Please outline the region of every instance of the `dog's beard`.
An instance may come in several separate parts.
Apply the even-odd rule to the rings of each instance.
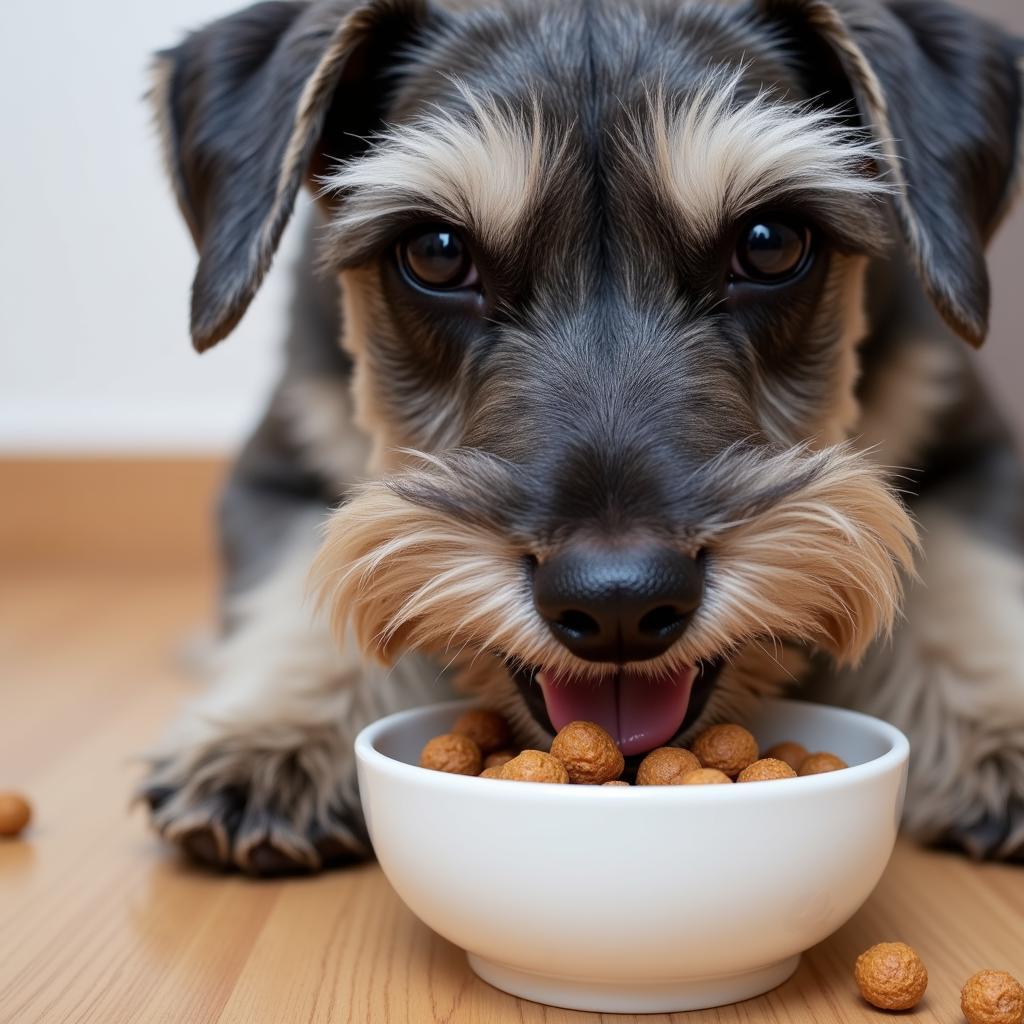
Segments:
[[[530,558],[543,555],[545,544],[518,534],[514,526],[518,468],[474,451],[419,457],[416,467],[363,487],[331,518],[312,578],[340,639],[350,633],[365,653],[389,662],[404,650],[422,650],[471,667],[483,654],[497,656],[522,687],[540,676],[548,719],[534,711],[533,720],[557,728],[568,717],[620,716],[625,687],[635,704],[644,689],[653,701],[639,735],[619,737],[640,751],[671,741],[691,721],[690,694],[710,668],[732,661],[731,689],[755,691],[760,687],[748,667],[751,652],[795,643],[826,650],[840,663],[855,664],[877,636],[890,630],[901,599],[903,573],[911,571],[916,531],[905,509],[876,466],[845,445],[814,452],[801,447],[773,453],[751,448],[732,448],[685,479],[689,495],[703,495],[703,508],[692,507],[682,548],[707,552],[705,596],[683,636],[663,656],[625,667],[582,661],[556,641],[532,605]]]

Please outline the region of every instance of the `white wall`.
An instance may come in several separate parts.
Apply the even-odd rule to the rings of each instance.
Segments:
[[[240,5],[237,0],[51,0],[8,5],[0,38],[0,122],[3,148],[0,180],[0,450],[219,450],[232,444],[256,414],[274,373],[287,285],[288,245],[282,252],[266,286],[235,335],[201,358],[192,351],[187,332],[188,293],[194,262],[193,247],[164,178],[148,107],[143,101],[149,52],[176,41],[185,30]]]
[[[181,33],[240,5],[242,0],[52,0],[23,2],[5,8],[0,48],[0,451],[217,451],[230,447],[254,418],[273,377],[287,291],[287,268],[298,233],[292,228],[266,285],[234,336],[201,358],[191,350],[187,335],[187,305],[194,255],[161,169],[149,112],[142,100],[149,52],[180,39]],[[1024,430],[1024,404],[1018,399],[1024,369],[1024,292],[1019,283],[1024,252],[1024,214],[1019,213],[999,237],[994,254],[994,335],[983,357],[1010,413]],[[1024,34],[1024,5],[1018,0],[975,0],[974,5]]]

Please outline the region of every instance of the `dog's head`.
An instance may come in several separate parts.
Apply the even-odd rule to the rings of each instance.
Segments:
[[[317,575],[339,630],[386,659],[415,647],[486,669],[491,693],[536,740],[572,717],[605,722],[631,754],[682,738],[701,715],[786,677],[785,642],[798,641],[852,662],[893,621],[915,531],[881,471],[846,443],[858,426],[857,382],[865,271],[898,238],[933,302],[956,331],[975,344],[985,335],[989,292],[982,249],[1006,207],[1014,175],[1022,87],[1013,47],[984,23],[936,2],[761,0],[742,7],[614,0],[513,3],[477,10],[437,9],[420,0],[379,0],[364,5],[264,3],[195,35],[159,61],[157,88],[170,171],[201,256],[193,297],[193,337],[201,350],[230,332],[260,284],[302,182],[312,182],[329,217],[322,263],[342,277],[345,346],[355,359],[354,393],[361,425],[373,440],[373,481],[358,489],[332,519]]]

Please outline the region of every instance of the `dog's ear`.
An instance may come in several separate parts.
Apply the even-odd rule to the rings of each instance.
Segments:
[[[953,329],[976,346],[987,335],[990,291],[983,250],[1012,199],[1021,153],[1022,58],[1024,46],[981,19],[937,0],[796,0],[753,0],[758,10],[780,32],[811,92],[853,100],[861,122],[873,132],[896,190],[895,209],[905,242],[929,297]]]
[[[362,4],[340,1],[310,4],[291,0],[269,0],[218,21],[187,37],[179,46],[156,56],[153,95],[167,165],[179,205],[200,255],[192,293],[191,328],[194,346],[202,352],[230,333],[245,312],[268,269],[303,182],[325,170],[330,159],[352,155],[378,125],[393,69],[404,49],[436,14],[424,0],[373,0]]]

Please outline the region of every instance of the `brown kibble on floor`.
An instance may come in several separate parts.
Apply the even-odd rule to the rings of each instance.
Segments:
[[[845,761],[833,754],[826,752],[811,753],[802,761],[797,773],[800,777],[846,769],[848,766]]]
[[[696,737],[691,748],[703,767],[716,769],[731,777],[735,776],[759,757],[759,749],[756,740],[748,730],[736,724],[720,724],[709,728]]]
[[[424,746],[420,760],[420,767],[447,773],[475,776],[479,775],[483,767],[481,750],[477,744],[467,736],[454,734],[443,734],[432,739]]]
[[[503,765],[487,766],[479,773],[479,777],[484,778],[502,778],[503,772]]]
[[[624,768],[624,758],[611,736],[600,726],[592,722],[576,721],[568,724],[559,730],[551,745],[551,754],[562,762],[572,783],[595,785],[618,779]]]
[[[699,768],[700,763],[694,754],[687,750],[679,748],[663,747],[650,752],[643,760],[638,769],[636,779],[637,785],[680,785],[687,774]]]
[[[559,759],[545,752],[534,750],[525,750],[503,766],[501,778],[513,781],[568,784],[569,777],[565,767]]]
[[[682,780],[682,785],[732,784],[733,780],[721,770],[711,768],[699,768],[688,773]]]
[[[484,759],[484,768],[500,767],[506,763],[517,755],[517,751],[509,749],[497,751],[487,755]]]
[[[511,741],[511,730],[505,718],[494,711],[474,708],[463,713],[452,726],[451,733],[466,736],[474,741],[485,755],[507,747]]]
[[[740,772],[736,780],[739,783],[770,781],[796,777],[797,773],[790,765],[783,760],[771,757],[767,757],[758,760],[749,765]]]
[[[1024,1020],[1024,986],[1011,975],[1003,971],[991,970],[981,970],[971,977],[963,987],[961,994],[961,1009],[969,1024],[1022,1024]]]
[[[916,1005],[924,995],[928,982],[927,970],[916,952],[904,943],[894,942],[884,942],[871,947],[858,957],[854,969],[855,980],[864,999],[877,1008],[888,1010],[906,1010]]]
[[[601,784],[604,786],[630,787],[628,782],[621,780],[611,780]]]
[[[12,792],[1,792],[0,797],[0,836],[13,837],[21,833],[28,824],[32,815],[31,805],[19,794]]]
[[[804,759],[808,756],[809,752],[802,744],[792,741],[783,741],[766,751],[764,757],[777,759],[786,762],[796,773]]]

